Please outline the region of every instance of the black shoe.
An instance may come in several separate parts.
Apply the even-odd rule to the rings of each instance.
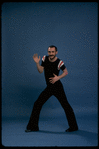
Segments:
[[[69,128],[65,131],[67,132],[71,132],[76,131],[78,130],[78,126],[77,128]]]
[[[33,130],[26,129],[25,132],[31,132]]]
[[[39,131],[39,128],[35,128],[37,129],[26,129],[25,132],[34,132]]]

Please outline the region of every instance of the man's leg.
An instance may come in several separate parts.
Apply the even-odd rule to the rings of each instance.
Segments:
[[[65,112],[68,122],[70,128],[75,130],[78,129],[78,128],[75,116],[72,108],[69,103],[68,104],[67,98],[64,91],[62,84],[60,84],[60,85],[56,87],[55,92],[55,94],[54,94],[57,99],[58,99],[62,106]]]
[[[29,122],[27,126],[27,130],[38,130],[38,124],[40,112],[43,105],[51,96],[52,95],[48,87],[40,94],[40,95],[36,101],[35,101],[32,112],[30,118]]]

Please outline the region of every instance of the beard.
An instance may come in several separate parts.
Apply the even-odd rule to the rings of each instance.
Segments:
[[[53,55],[49,56],[51,61],[52,60],[56,57],[56,56],[57,55]]]

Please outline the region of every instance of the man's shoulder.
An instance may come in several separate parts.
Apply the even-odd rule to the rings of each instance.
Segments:
[[[63,60],[59,58],[58,57],[58,61],[61,62],[62,61],[63,63]]]
[[[42,61],[45,62],[45,61],[48,57],[49,56],[45,55],[42,57]]]
[[[57,57],[57,61],[60,62],[63,60],[59,58],[58,59]]]
[[[64,66],[65,67],[64,63],[62,59],[59,59],[58,66],[59,71],[61,67]]]

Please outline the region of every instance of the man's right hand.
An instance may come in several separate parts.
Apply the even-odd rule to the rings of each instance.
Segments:
[[[39,63],[40,59],[40,55],[38,59],[38,54],[37,53],[33,55],[33,59],[35,63]]]

